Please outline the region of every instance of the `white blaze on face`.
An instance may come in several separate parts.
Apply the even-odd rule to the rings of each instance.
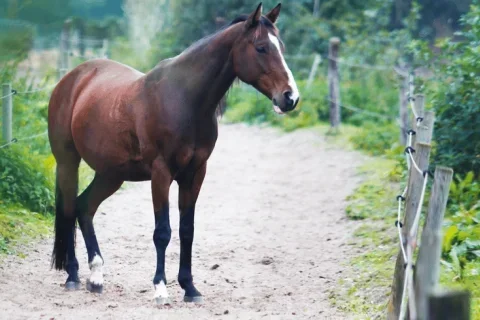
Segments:
[[[284,58],[280,47],[280,43],[277,37],[269,32],[268,36],[271,42],[273,43],[277,50],[282,62],[282,64],[288,76],[288,84],[290,87],[292,94],[291,98],[295,101],[298,100],[299,96],[299,92],[294,78],[293,75]]]

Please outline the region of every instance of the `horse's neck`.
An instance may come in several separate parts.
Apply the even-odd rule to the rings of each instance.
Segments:
[[[234,71],[231,50],[237,34],[236,31],[230,28],[216,34],[211,37],[201,41],[185,51],[170,62],[167,68],[171,68],[168,73],[172,81],[176,81],[178,85],[184,88],[184,92],[188,96],[183,98],[190,102],[193,108],[203,108],[202,113],[214,113],[218,103],[228,90],[232,84],[236,77]],[[151,72],[156,72],[155,69]]]

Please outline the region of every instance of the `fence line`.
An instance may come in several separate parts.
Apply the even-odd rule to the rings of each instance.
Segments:
[[[424,112],[424,95],[414,95],[414,76],[411,71],[408,75],[408,99],[413,116],[412,127],[416,130],[410,129],[407,133],[407,141],[405,150],[407,166],[409,176],[407,185],[401,194],[397,196],[397,215],[395,225],[398,236],[400,247],[396,262],[391,295],[387,313],[387,319],[432,319],[434,314],[438,314],[439,304],[434,306],[430,303],[439,297],[434,291],[438,283],[441,252],[441,239],[440,235],[443,217],[446,206],[450,184],[453,172],[450,168],[436,167],[434,178],[428,168],[434,120],[434,112]],[[414,253],[418,246],[418,235],[420,231],[420,222],[429,176],[433,178],[433,185],[427,213],[427,220],[422,233],[422,241],[417,260],[418,267],[414,262]],[[469,304],[469,294],[459,293],[453,294],[448,302],[464,314],[469,314],[465,311]],[[403,202],[405,202],[405,213],[402,220]],[[420,270],[421,274],[414,273],[414,269]],[[428,280],[420,278],[427,276]],[[431,269],[436,270],[431,274]],[[464,299],[459,301],[453,299]]]
[[[381,71],[394,71],[395,66],[379,65],[362,64],[350,63],[352,62],[347,62],[340,58],[336,58],[332,56],[330,56],[324,57],[329,60],[333,60],[338,63],[342,65],[348,66],[352,68],[358,68],[374,70]]]
[[[39,88],[36,88],[19,91],[11,88],[11,84],[7,84],[3,85],[3,92],[0,98],[2,102],[3,115],[2,119],[3,123],[3,136],[4,144],[0,145],[0,149],[7,147],[12,144],[37,138],[48,135],[48,131],[41,132],[27,137],[15,138],[12,136],[13,96],[32,94],[53,89],[60,81],[63,76],[70,68],[69,56],[77,56],[70,50],[70,45],[73,41],[70,37],[69,23],[66,22],[60,38],[60,59],[57,71],[60,75],[58,80],[56,83]],[[100,40],[94,40],[102,45],[102,52],[104,57],[106,57],[108,49],[108,41],[104,39]],[[92,39],[84,39],[80,41],[76,41],[77,44],[81,42],[85,43],[88,42],[92,43]],[[88,59],[97,58],[83,55],[77,55],[80,57]]]
[[[9,145],[22,141],[24,141],[34,139],[39,137],[44,136],[48,134],[48,131],[43,132],[38,134],[35,134],[30,136],[19,138],[14,138],[9,142],[5,144],[0,146],[0,149],[8,146]]]
[[[350,110],[350,111],[362,113],[368,115],[372,117],[380,118],[388,120],[395,120],[398,118],[390,116],[389,116],[385,114],[375,112],[367,110],[354,106],[339,104],[340,107],[343,108]],[[331,102],[329,103],[335,102],[326,97],[326,101]]]

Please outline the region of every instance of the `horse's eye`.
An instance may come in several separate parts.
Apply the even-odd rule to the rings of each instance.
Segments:
[[[263,46],[257,46],[259,47],[255,47],[257,52],[260,53],[266,53],[266,48]]]

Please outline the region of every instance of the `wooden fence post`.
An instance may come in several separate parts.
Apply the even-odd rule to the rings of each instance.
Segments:
[[[309,88],[313,82],[315,78],[316,72],[317,74],[318,67],[321,61],[321,57],[319,54],[315,54],[314,61],[311,68],[308,78],[306,86],[306,88]]]
[[[2,89],[2,96],[4,96],[2,103],[2,110],[3,108],[2,117],[2,126],[3,130],[2,135],[4,141],[8,143],[12,141],[12,110],[13,106],[12,101],[12,96],[11,92],[12,92],[11,84],[3,84]]]
[[[103,39],[102,44],[102,58],[108,58],[109,56],[109,43],[108,39]]]
[[[435,117],[435,113],[431,111],[427,111],[425,112],[424,113],[423,120],[416,128],[416,136],[415,141],[418,142],[426,143],[430,144],[432,140],[433,134],[433,130]]]
[[[438,292],[431,295],[428,301],[428,315],[427,320],[449,320],[453,319],[458,320],[470,320],[470,293],[467,291],[448,291],[446,292]]]
[[[314,17],[319,18],[320,16],[320,0],[314,0],[313,15]]]
[[[439,273],[441,253],[442,237],[442,224],[446,207],[453,174],[453,170],[449,168],[437,166],[435,172],[433,185],[429,202],[428,211],[424,227],[422,234],[418,257],[415,270],[415,296],[417,311],[417,315],[419,319],[426,319],[428,310],[427,300],[429,295],[432,293],[439,280]]]
[[[423,173],[418,172],[412,165],[409,175],[408,184],[408,190],[405,203],[405,215],[403,223],[402,233],[404,241],[407,239],[409,231],[412,227],[417,210],[419,205],[422,205],[419,202],[424,180]],[[397,256],[397,257],[395,266],[391,297],[388,306],[387,315],[387,319],[398,319],[400,313],[400,309],[403,291],[403,287],[405,274],[404,263],[404,258],[401,250]],[[428,168],[431,147],[429,144],[421,143],[417,143],[415,146],[415,150],[414,160],[422,170]],[[404,248],[406,243],[403,243]]]
[[[60,80],[64,76],[69,68],[69,60],[71,43],[70,34],[71,24],[71,20],[67,19],[64,23],[60,39],[60,51],[59,66],[58,75]]]
[[[414,97],[414,107],[416,112],[419,117],[424,117],[425,100],[425,96],[422,94],[416,94]],[[411,115],[413,116],[412,122],[412,126],[413,130],[417,131],[417,119],[415,119],[415,115]]]
[[[399,107],[400,129],[400,142],[402,145],[406,145],[407,139],[407,132],[409,127],[408,120],[408,98],[407,94],[408,86],[408,77],[401,77],[401,81],[399,93]]]
[[[85,36],[85,23],[83,19],[80,19],[78,23],[77,22],[78,32],[78,48],[80,56],[85,56],[86,50],[85,51],[86,48],[84,40]]]
[[[329,46],[329,66],[328,71],[329,91],[330,113],[330,123],[332,129],[336,129],[340,126],[341,118],[341,113],[340,106],[341,104],[340,93],[338,63],[337,65],[340,42],[340,38],[334,37],[330,39]]]

